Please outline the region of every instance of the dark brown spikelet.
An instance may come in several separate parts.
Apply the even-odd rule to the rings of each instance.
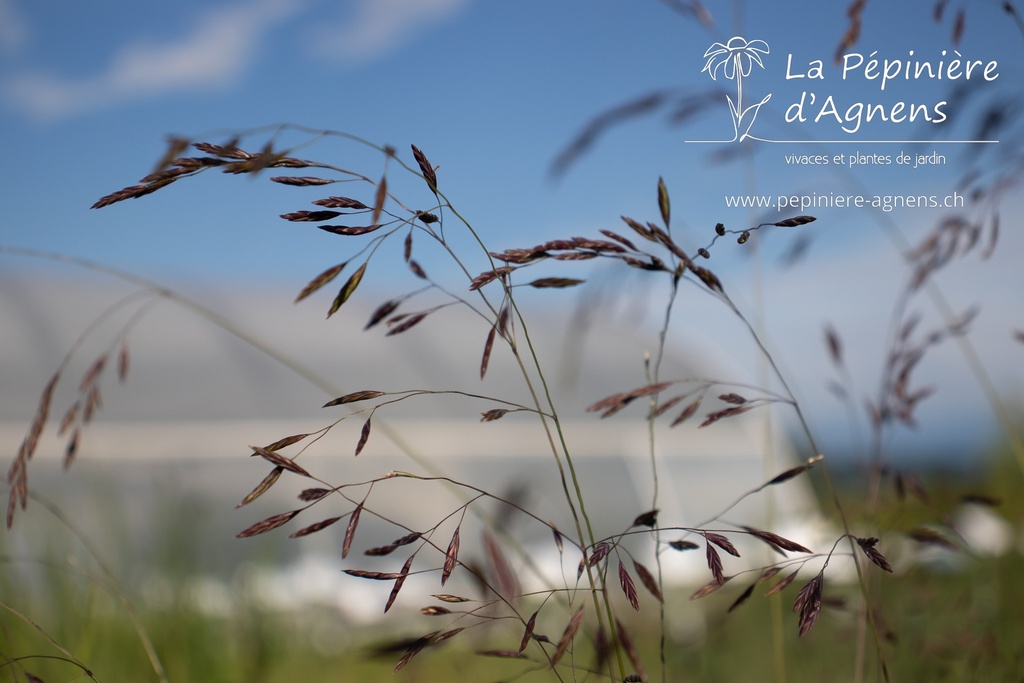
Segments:
[[[540,278],[530,282],[528,286],[535,288],[566,288],[583,284],[585,280],[571,278],[557,277],[550,277],[546,278]]]
[[[328,407],[367,400],[379,397],[385,395],[385,392],[373,390],[362,390],[347,394],[328,402],[322,407]]]
[[[129,351],[127,343],[122,343],[117,360],[117,373],[119,382],[122,383],[126,381],[130,365]]]
[[[294,510],[289,512],[279,514],[260,521],[235,535],[237,539],[245,538],[265,533],[277,528],[285,524],[298,514],[301,510]]]
[[[610,396],[588,407],[586,411],[591,412],[603,411],[601,415],[602,419],[611,416],[624,408],[635,399],[659,393],[672,385],[668,382],[661,382],[648,385],[635,389],[631,391]]]
[[[594,665],[593,670],[597,671],[603,669],[608,665],[612,651],[611,644],[607,636],[604,624],[600,624],[594,637]]]
[[[380,224],[372,224],[374,225],[362,226],[328,225],[322,225],[316,226],[322,230],[334,234],[345,236],[355,236],[367,234],[375,231],[382,227]]]
[[[352,295],[360,283],[367,268],[367,262],[364,262],[349,278],[343,286],[332,303],[326,318],[329,318],[337,312],[340,308]]]
[[[748,586],[745,590],[730,606],[727,610],[727,613],[730,613],[748,600],[752,594],[756,585],[756,582]]]
[[[497,330],[497,322],[491,328],[486,338],[480,366],[480,377],[482,381],[485,377],[492,351],[493,345]]]
[[[748,533],[763,541],[775,549],[782,551],[787,551],[807,553],[813,552],[802,545],[771,532],[744,527]]]
[[[237,138],[223,145],[217,145],[212,143],[204,142],[193,143],[193,147],[202,152],[222,158],[240,160],[252,159],[254,155],[237,147]]]
[[[620,586],[628,601],[635,610],[639,611],[639,603],[638,592],[634,583],[621,559],[618,566],[618,574]]]
[[[191,140],[176,136],[169,136],[167,139],[167,147],[164,153],[155,165],[154,172],[159,171],[173,165],[180,165],[178,157],[185,153],[191,145]]]
[[[395,572],[386,572],[352,569],[346,569],[342,571],[348,575],[358,578],[362,578],[370,580],[378,580],[382,581],[387,580],[394,580],[400,577],[402,574]]]
[[[428,606],[420,609],[420,613],[427,616],[439,616],[451,614],[452,611],[442,606]]]
[[[539,610],[533,613],[527,622],[519,647],[518,654],[524,652],[533,635]]]
[[[847,29],[837,48],[834,58],[835,63],[838,64],[842,62],[844,53],[857,42],[860,36],[862,24],[862,12],[868,0],[853,0],[847,10],[847,15],[850,21]]]
[[[964,8],[961,7],[958,12],[955,20],[952,35],[952,41],[954,45],[959,45],[964,32],[966,15]]]
[[[282,438],[266,446],[266,450],[272,451],[276,451],[299,442],[309,436],[309,434],[298,434]]]
[[[488,656],[493,657],[514,659],[524,657],[521,653],[509,650],[489,649],[485,650],[478,650],[475,654],[482,656]]]
[[[705,538],[735,557],[739,557],[740,555],[733,544],[723,535],[711,532],[705,532],[704,534]]]
[[[434,631],[412,641],[398,661],[393,669],[393,673],[396,673],[406,666],[409,662],[414,657],[426,647],[430,644],[432,639],[436,636],[438,632]]]
[[[572,251],[570,252],[566,252],[554,254],[552,258],[559,260],[569,261],[574,260],[589,260],[598,256],[596,253],[583,251]]]
[[[441,579],[441,584],[443,587],[451,575],[457,563],[458,554],[460,546],[460,527],[456,527],[445,554],[445,559],[442,570]]]
[[[654,242],[658,242],[658,239],[654,231],[635,220],[625,216],[621,216],[622,220],[632,229],[638,234],[648,240]]]
[[[717,578],[713,578],[710,582],[699,588],[689,597],[690,601],[702,598],[720,589],[731,577],[723,577],[723,581],[720,582]]]
[[[822,600],[823,575],[819,573],[801,589],[794,602],[793,611],[799,613],[799,635],[804,636],[813,626],[820,615]]]
[[[592,567],[598,564],[606,558],[613,546],[609,542],[603,541],[595,545],[586,563],[591,567]]]
[[[659,509],[652,509],[637,516],[634,520],[632,526],[644,526],[652,528],[656,525]]]
[[[371,431],[372,418],[368,418],[363,425],[355,450],[354,455],[357,456],[361,453],[367,442]]]
[[[299,294],[293,303],[298,303],[312,294],[336,278],[342,271],[348,262],[343,262],[325,270],[308,283]]]
[[[512,341],[509,335],[509,324],[511,317],[511,310],[507,301],[506,301],[500,310],[499,313],[497,322],[498,334],[507,340]]]
[[[368,556],[383,556],[388,555],[398,548],[412,543],[419,539],[422,535],[418,532],[413,532],[394,541],[390,544],[376,547],[365,550],[364,554]]]
[[[401,571],[399,572],[399,576],[395,579],[395,583],[389,596],[384,609],[385,614],[391,608],[409,573],[415,555],[411,555],[404,564]]]
[[[489,530],[485,530],[483,536],[486,556],[489,568],[497,590],[507,601],[516,597],[520,592],[517,577],[500,546],[495,536]]]
[[[556,666],[570,646],[583,621],[584,611],[584,607],[582,604],[571,617],[561,637],[551,660],[552,667]]]
[[[702,398],[698,397],[684,408],[682,412],[670,423],[670,427],[675,427],[684,422],[697,412],[702,402]]]
[[[364,331],[369,329],[377,325],[384,319],[395,311],[402,301],[399,300],[390,300],[380,305],[373,313],[364,328]]]
[[[427,313],[419,313],[406,318],[400,323],[391,328],[386,334],[386,336],[390,336],[402,333],[408,330],[422,321],[427,315]]]
[[[311,502],[317,500],[331,493],[331,489],[321,488],[308,488],[299,493],[299,500],[305,502]]]
[[[339,516],[326,519],[315,523],[290,534],[288,538],[299,538],[319,531],[332,525],[343,518]]]
[[[413,155],[430,190],[436,194],[437,190],[437,182],[436,173],[434,169],[430,164],[423,152],[414,145],[411,145]]]
[[[937,546],[956,551],[960,549],[957,545],[941,534],[934,530],[926,527],[918,527],[908,532],[908,536],[912,539],[920,543]]]
[[[657,581],[650,571],[642,564],[633,559],[633,565],[636,572],[642,583],[645,587],[660,603],[665,603]]]
[[[555,527],[554,523],[549,522],[553,534],[553,538],[557,549],[560,555],[561,555],[564,549],[563,545],[563,541],[561,532]]]
[[[694,273],[709,290],[720,292],[724,291],[721,281],[708,269],[703,267],[694,265],[692,262],[688,262],[687,266],[690,271]]]
[[[834,365],[838,367],[843,367],[843,362],[842,345],[838,333],[830,324],[825,330],[826,342],[830,357]]]
[[[412,253],[413,241],[413,236],[411,228],[404,241],[403,254],[404,260],[407,264],[410,261]]]
[[[363,508],[363,504],[361,501],[353,510],[350,516],[346,529],[343,541],[342,552],[342,559],[346,558],[350,551],[351,547],[361,514]]]
[[[634,243],[623,236],[608,229],[601,229],[600,232],[604,235],[633,251],[638,251]]]
[[[858,537],[856,540],[858,544],[867,557],[875,564],[885,571],[893,574],[893,569],[887,560],[875,546],[879,540],[877,537],[863,538]]]
[[[795,227],[816,221],[816,217],[804,215],[789,218],[770,224],[779,227]]]
[[[359,210],[366,210],[370,208],[358,200],[346,197],[330,196],[330,197],[313,201],[313,204],[327,208],[347,208]]]
[[[710,425],[722,419],[743,413],[749,410],[752,406],[746,405],[728,408],[708,414],[703,422],[698,426],[702,428]]]
[[[696,543],[685,540],[677,540],[669,542],[670,547],[678,551],[692,550],[701,547]]]
[[[776,485],[787,481],[813,468],[813,463],[809,463],[807,464],[788,469],[767,482],[765,485]]]
[[[375,556],[377,557],[389,555],[396,550],[399,546],[392,544],[387,544],[389,545],[375,547],[364,550],[364,555],[369,556]]]
[[[636,647],[624,626],[620,620],[616,619],[615,624],[620,643],[627,654],[636,672],[623,680],[643,681],[646,681],[646,675]]]
[[[781,591],[794,581],[800,571],[797,569],[781,580],[765,593],[765,598]]]
[[[655,419],[674,407],[686,397],[685,395],[680,395],[660,403],[652,415]]]
[[[83,420],[86,424],[90,421],[102,404],[100,391],[98,385],[94,385],[90,387],[86,396],[85,407],[83,413]]]
[[[301,177],[289,176],[270,177],[271,181],[286,185],[295,186],[317,186],[335,183],[337,180],[308,176]]]
[[[73,432],[67,443],[62,464],[62,469],[67,470],[74,460],[77,454],[80,436],[80,429],[76,428]]]
[[[492,409],[482,413],[481,422],[488,422],[500,419],[509,412],[507,409]]]
[[[76,418],[81,407],[80,401],[76,401],[67,410],[62,418],[58,428],[58,435],[62,437],[75,422]]]
[[[715,581],[722,585],[725,581],[721,559],[718,553],[710,542],[706,542],[706,557],[708,566],[711,571]]]
[[[275,451],[269,450],[259,446],[250,445],[249,447],[253,450],[255,454],[259,455],[270,462],[274,465],[282,467],[287,470],[305,477],[311,477],[308,471],[303,468],[292,460],[281,455]]]
[[[736,405],[740,405],[746,403],[747,399],[735,393],[729,393],[718,396],[718,398],[724,402]]]
[[[469,291],[474,291],[487,284],[513,271],[515,267],[507,266],[502,266],[489,271],[485,271],[474,278],[469,287]]]
[[[96,209],[102,208],[124,200],[138,198],[149,194],[170,184],[176,180],[176,177],[164,177],[164,178],[148,183],[129,186],[101,198],[89,208]]]
[[[264,493],[277,482],[284,470],[282,466],[275,466],[271,471],[250,493],[245,496],[241,502],[236,505],[236,509],[242,507],[252,502]]]

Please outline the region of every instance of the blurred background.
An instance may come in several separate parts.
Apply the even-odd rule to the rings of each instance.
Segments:
[[[361,606],[339,574],[340,533],[298,541],[230,538],[250,524],[294,504],[294,489],[240,511],[232,508],[266,473],[246,447],[324,426],[341,414],[321,410],[324,401],[354,390],[457,389],[523,401],[512,360],[496,352],[486,383],[479,381],[479,358],[489,326],[455,307],[392,339],[362,327],[378,304],[420,286],[395,248],[376,257],[356,295],[336,316],[324,321],[335,285],[295,306],[291,302],[310,278],[355,253],[354,241],[278,218],[324,193],[211,172],[139,199],[89,211],[94,201],[149,174],[173,135],[221,144],[243,131],[283,123],[341,131],[394,149],[412,167],[411,143],[436,164],[439,187],[494,252],[609,229],[634,238],[619,216],[658,222],[656,183],[662,177],[671,195],[673,235],[691,254],[712,242],[716,222],[738,230],[804,213],[818,219],[802,227],[759,229],[746,246],[719,239],[707,263],[771,352],[807,416],[819,448],[839,468],[865,465],[872,444],[866,401],[876,398],[896,329],[915,314],[921,338],[972,308],[968,349],[953,339],[931,348],[912,374],[914,388],[935,388],[915,411],[915,425],[886,432],[886,461],[896,468],[976,475],[1012,440],[998,411],[1017,421],[1024,396],[1019,219],[1021,27],[1001,3],[749,3],[421,0],[55,3],[0,0],[0,114],[5,211],[0,230],[0,447],[12,461],[48,380],[61,367],[50,423],[31,467],[30,485],[90,530],[127,584],[159,604],[169,554],[188,557],[201,605],[227,604],[224,591],[254,566],[274,577],[261,586],[293,586],[280,603],[323,600],[356,621],[379,609],[380,595]],[[619,492],[623,505],[601,521],[612,534],[651,504],[641,407],[601,422],[583,409],[605,396],[644,385],[644,357],[655,350],[669,288],[589,261],[544,272],[589,280],[583,288],[523,293],[525,312],[594,488]],[[420,471],[427,461],[476,483],[529,490],[540,508],[560,494],[541,442],[520,415],[480,426],[478,401],[422,398],[400,404],[379,419],[428,457],[412,461],[379,426],[358,460],[351,459],[361,420],[349,420],[307,458],[336,476],[370,478],[394,469]],[[698,430],[695,423],[661,435],[666,469],[660,506],[679,523],[697,524],[736,496],[813,454],[789,410],[775,406]],[[779,390],[741,320],[695,286],[685,286],[673,312],[663,377],[707,377]],[[84,434],[73,468],[60,470],[65,443],[55,426],[96,357],[121,349],[120,330],[127,323],[130,370],[123,384],[106,368],[101,411]],[[996,61],[998,79],[880,81],[842,72],[833,57],[844,50],[869,58]],[[806,93],[833,98],[841,116],[855,103],[946,103],[944,122],[865,123],[851,134],[830,116],[788,123],[786,111]],[[784,211],[730,206],[730,196],[949,195],[965,196],[964,208],[810,208]],[[736,36],[768,45],[743,78],[745,107],[766,97],[749,132],[762,140],[725,144],[734,133],[728,108],[739,81],[725,69],[705,69],[709,49]],[[924,289],[906,298],[909,251],[956,218],[978,228],[976,244],[956,243],[957,256],[932,279],[949,310]],[[753,523],[776,522],[808,543],[834,533],[800,480],[786,497],[763,497],[741,513]],[[384,156],[362,145],[292,131],[280,139],[296,153],[378,178],[386,169]],[[943,163],[804,166],[786,158],[793,155],[892,155],[942,155]],[[31,502],[21,535],[7,536],[12,552],[35,553],[31,530],[62,526]],[[435,201],[418,179],[391,168],[388,183],[414,209]],[[417,257],[433,278],[464,288],[462,276],[419,240]],[[447,231],[476,274],[488,266],[449,217]],[[844,370],[831,361],[825,331],[831,327],[841,342]],[[677,568],[680,582],[704,580],[698,558]],[[372,202],[372,188],[356,185],[332,192]],[[152,297],[134,276],[175,296]]]

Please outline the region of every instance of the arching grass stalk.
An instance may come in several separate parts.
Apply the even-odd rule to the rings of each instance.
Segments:
[[[17,662],[36,659],[54,659],[67,662],[80,669],[83,675],[92,680],[99,682],[99,678],[77,657],[52,637],[43,627],[26,615],[0,599],[0,607],[33,628],[56,649],[65,656],[59,657],[48,655],[31,655],[7,659],[0,665],[0,669],[12,665]],[[166,677],[161,677],[161,681],[166,681]]]
[[[839,498],[838,491],[831,477],[826,457],[822,463],[822,472],[830,497],[843,526],[844,535],[850,547],[850,555],[855,568],[858,580],[858,586],[864,601],[864,607],[873,637],[876,651],[885,682],[890,680],[886,656],[882,644],[881,636],[870,606],[869,590],[857,554],[856,538],[853,534],[845,511]],[[774,358],[765,345],[761,337],[731,299],[722,291],[719,297],[741,321],[789,398],[809,446],[815,455],[821,454],[809,425],[801,408]]]
[[[529,328],[507,281],[503,281],[503,290],[521,328],[531,360],[532,367],[536,370],[547,408],[543,408],[533,382],[515,343],[510,341],[509,346],[537,411],[556,465],[567,504],[572,515],[578,537],[585,542],[586,547],[594,547],[596,539],[576,470],[547,380],[529,332]],[[626,671],[608,591],[600,589],[590,562],[583,561],[591,595],[600,628],[605,628],[604,623],[607,618],[607,630],[611,636],[620,676],[624,679]],[[469,223],[445,198],[446,206],[463,224],[487,256],[493,270],[496,266],[482,239]],[[572,491],[568,488],[571,477]],[[548,418],[554,426],[553,433]],[[569,478],[565,477],[568,467]]]

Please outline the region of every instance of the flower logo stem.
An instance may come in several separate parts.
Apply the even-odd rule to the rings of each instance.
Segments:
[[[734,137],[730,142],[742,140],[750,136],[749,131],[757,115],[758,110],[771,98],[771,93],[757,103],[745,108],[743,102],[743,79],[750,74],[755,63],[763,69],[764,65],[760,56],[769,54],[770,50],[766,42],[761,40],[748,41],[740,36],[735,36],[725,44],[716,42],[710,46],[704,55],[706,62],[702,72],[707,71],[712,79],[716,80],[720,70],[725,78],[736,81],[736,101],[727,95],[734,131]]]

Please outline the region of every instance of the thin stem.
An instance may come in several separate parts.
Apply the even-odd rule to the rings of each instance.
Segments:
[[[128,616],[144,649],[154,671],[161,683],[168,683],[169,679],[155,648],[132,603],[125,592],[112,568],[104,561],[102,556],[87,534],[75,524],[53,503],[46,498],[32,491],[30,497],[45,508],[57,519],[76,537],[96,563],[108,580],[112,589]]]
[[[58,642],[40,625],[26,615],[0,599],[0,608],[3,608],[16,617],[32,627],[56,649],[64,655],[64,657],[54,657],[68,662],[80,668],[85,676],[97,682],[100,680],[84,663]],[[51,658],[41,655],[35,655],[28,657],[17,658],[19,659],[38,658]],[[1,667],[17,660],[7,660]],[[163,678],[160,680],[167,680]]]

